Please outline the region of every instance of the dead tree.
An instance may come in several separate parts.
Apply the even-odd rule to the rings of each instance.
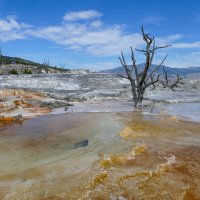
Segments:
[[[166,71],[165,67],[163,65],[163,80],[160,81],[164,87],[168,87],[173,90],[174,87],[177,87],[180,82],[181,78],[182,79],[180,75],[178,74],[176,75],[176,79],[174,80],[170,80]]]
[[[172,83],[170,87],[172,90],[175,86],[176,88],[180,82],[181,78],[182,79],[178,73],[176,76],[176,79],[174,83],[173,84]]]
[[[151,78],[153,89],[155,90],[156,87],[154,82],[153,81],[155,76],[155,72],[154,74],[151,74],[150,78]]]
[[[154,37],[152,37],[147,33],[145,33],[143,27],[142,28],[142,33],[143,39],[146,45],[146,48],[142,50],[138,49],[134,49],[137,51],[142,52],[145,56],[145,61],[144,68],[141,70],[138,69],[135,58],[133,49],[131,46],[131,57],[132,63],[131,65],[127,65],[123,52],[121,50],[121,57],[119,57],[120,62],[123,67],[124,67],[126,74],[126,76],[120,75],[119,76],[129,80],[131,84],[132,92],[133,97],[134,107],[137,107],[138,103],[141,103],[146,89],[147,88],[152,85],[155,87],[155,83],[159,81],[159,73],[157,76],[156,72],[164,62],[167,57],[167,56],[164,57],[161,62],[155,69],[150,72],[148,71],[151,67],[154,57],[156,51],[163,48],[169,47],[171,45],[161,46],[156,46],[156,43]]]
[[[168,75],[166,71],[164,66],[163,65],[163,69],[164,79],[166,81],[161,81],[162,85],[165,87],[167,87],[169,83]]]
[[[44,57],[43,67],[45,71],[45,73],[48,73],[49,72],[50,62],[49,63],[49,58],[45,59]]]
[[[3,62],[3,56],[1,48],[0,49],[0,67]]]
[[[60,63],[59,68],[60,72],[63,72],[65,67],[65,64],[64,63]]]

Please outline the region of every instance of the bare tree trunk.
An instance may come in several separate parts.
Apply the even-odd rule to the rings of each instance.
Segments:
[[[138,94],[138,101],[140,104],[143,100],[143,98],[145,90],[144,89],[140,89],[139,93]]]
[[[152,74],[154,75],[150,75],[152,76],[150,77],[152,82],[153,82],[155,74]],[[155,88],[155,83],[152,84],[153,86],[154,91],[156,87]]]
[[[138,73],[138,71],[134,54],[132,47],[130,47],[131,49],[131,53],[132,65],[127,65],[123,52],[121,50],[121,57],[119,57],[120,62],[123,67],[124,67],[126,74],[126,76],[121,75],[117,74],[121,77],[125,78],[129,80],[131,84],[134,105],[136,108],[139,102],[140,104],[143,100],[143,98],[146,88],[152,85],[154,85],[153,86],[155,90],[155,83],[159,81],[159,75],[154,79],[156,71],[157,71],[164,62],[167,57],[167,56],[163,59],[159,65],[150,73],[148,73],[153,61],[154,56],[155,52],[159,49],[167,47],[171,45],[161,46],[156,46],[155,42],[154,37],[150,37],[149,34],[145,33],[142,26],[142,32],[143,40],[144,40],[146,44],[146,48],[143,50],[136,49],[137,51],[142,52],[145,56],[146,60],[145,63],[144,68],[142,71]]]
[[[2,56],[3,58],[1,47],[0,50],[0,67],[3,62],[2,61]]]
[[[133,97],[134,107],[137,107],[137,95],[136,90],[135,81],[131,79],[130,81],[131,83],[132,93]]]

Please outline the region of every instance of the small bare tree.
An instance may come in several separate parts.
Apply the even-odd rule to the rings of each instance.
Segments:
[[[60,73],[61,72],[63,72],[65,67],[65,63],[63,63],[61,62],[59,66]]]
[[[44,57],[43,66],[44,68],[46,73],[50,72],[49,71],[50,64],[49,59],[50,58],[46,58],[46,60]]]
[[[163,79],[160,81],[164,87],[168,87],[173,90],[174,87],[177,87],[181,80],[182,79],[180,75],[178,74],[176,74],[176,78],[173,80],[169,78],[166,70],[164,66],[163,67]]]
[[[176,78],[173,84],[171,84],[170,88],[173,90],[174,87],[178,87],[178,84],[182,82],[179,82],[183,79],[182,78],[178,73],[176,76]]]
[[[131,65],[127,65],[123,52],[121,50],[121,57],[119,57],[120,62],[123,67],[124,67],[126,74],[126,76],[120,75],[118,74],[119,76],[129,80],[131,84],[133,99],[134,103],[134,107],[137,107],[138,103],[142,102],[143,98],[146,88],[152,85],[155,87],[155,83],[159,81],[159,73],[157,76],[156,72],[164,62],[167,57],[167,56],[164,57],[161,62],[155,69],[150,72],[149,71],[150,68],[152,64],[154,57],[156,51],[163,48],[169,47],[171,45],[161,46],[156,46],[156,43],[154,37],[152,37],[147,33],[145,33],[143,27],[141,28],[142,32],[143,40],[144,40],[146,44],[146,48],[142,50],[138,49],[134,49],[137,51],[142,52],[145,56],[146,60],[144,66],[144,68],[140,70],[136,64],[136,62],[133,49],[134,48],[130,47],[131,51],[131,57],[132,63]]]
[[[2,49],[0,47],[0,67],[3,62],[3,58]]]

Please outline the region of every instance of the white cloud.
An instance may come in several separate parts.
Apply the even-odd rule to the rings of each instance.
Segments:
[[[112,56],[119,56],[121,50],[123,50],[130,59],[130,45],[134,48],[142,48],[144,44],[140,33],[136,32],[126,32],[126,27],[123,25],[111,25],[109,26],[102,22],[99,18],[102,14],[96,11],[95,12],[83,11],[81,12],[75,12],[66,14],[64,18],[67,18],[56,26],[32,27],[31,26],[20,22],[14,17],[8,17],[0,20],[0,41],[7,41],[27,38],[32,37],[47,40],[52,42],[52,46],[56,44],[61,45],[65,48],[77,52],[99,57]],[[200,48],[200,41],[188,42],[182,42],[185,36],[180,34],[175,34],[156,38],[157,46],[171,44],[172,46],[169,50],[172,48],[177,49]],[[200,65],[198,58],[200,56],[197,52],[185,55],[174,54],[173,50],[165,64],[172,66],[180,67],[193,65],[195,66]],[[104,68],[104,63],[96,63],[94,67],[99,68]],[[105,66],[115,67],[114,64],[106,62]],[[140,63],[142,56],[140,53],[139,55],[137,63]],[[84,19],[86,21],[76,21]],[[94,64],[90,64],[91,68]]]
[[[20,28],[20,24],[12,17],[8,17],[5,19],[1,19],[0,22],[0,30],[3,32],[7,32],[13,30],[19,30]]]
[[[87,11],[71,12],[66,13],[64,17],[63,18],[64,21],[71,21],[86,20],[97,18],[101,17],[102,15],[103,14],[95,10],[87,10]]]
[[[121,50],[129,50],[130,45],[134,46],[135,48],[140,46],[143,42],[141,37],[139,33],[125,34],[122,26],[116,25],[108,27],[100,25],[100,21],[94,21],[90,23],[80,23],[74,22],[62,24],[61,26],[51,26],[36,30],[30,30],[26,33],[35,37],[46,39],[61,45],[63,45],[68,49],[83,51],[86,53],[94,55],[103,56],[118,55]]]
[[[32,28],[25,24],[17,22],[15,18],[9,18],[0,21],[0,36],[2,41],[12,40],[17,39],[22,39],[30,36],[51,41],[56,44],[63,45],[66,49],[70,49],[74,51],[84,52],[84,53],[97,56],[111,56],[116,55],[117,57],[122,49],[125,53],[130,51],[129,47],[133,45],[133,48],[140,48],[144,43],[140,33],[126,33],[124,25],[116,25],[108,26],[104,25],[102,21],[94,19],[89,21],[79,22],[72,21],[68,22],[65,21],[59,25],[55,26],[48,26],[40,28]],[[175,34],[167,36],[168,37],[157,38],[157,45],[163,45],[175,43],[175,42],[183,37],[181,34]],[[176,43],[173,48],[179,48],[184,47],[182,43]],[[83,11],[80,13],[86,13],[89,11]]]
[[[188,67],[192,66],[195,67],[200,66],[200,51],[195,51],[197,52],[192,52],[185,54],[187,53],[181,54],[180,53],[172,54],[170,55],[169,59],[167,59],[165,64],[168,66],[173,67],[181,68],[181,67],[185,68],[183,67]]]
[[[185,48],[183,49],[190,48],[200,48],[200,41],[196,41],[198,42],[184,43],[185,42],[177,43],[173,44],[172,48]]]
[[[0,19],[0,41],[7,41],[11,40],[24,39],[25,37],[24,33],[22,32],[26,29],[31,27],[30,25],[23,23],[18,23],[15,16],[10,16],[4,19]]]
[[[184,36],[180,34],[173,34],[175,35],[170,35],[166,37],[162,38],[157,38],[156,40],[158,45],[162,46],[165,45],[170,45],[168,44],[173,45],[169,48],[177,49],[181,49],[196,48],[200,48],[200,41],[192,42],[178,42],[176,41],[184,38]]]
[[[163,38],[160,37],[156,38],[156,41],[159,46],[170,45],[174,44],[172,43],[174,42],[184,37],[182,36],[184,35],[178,34],[173,34],[175,35],[170,35],[166,37],[161,37]]]
[[[95,20],[97,21],[92,21],[90,24],[90,26],[94,28],[98,28],[102,26],[103,24],[104,23],[100,20]]]
[[[142,23],[147,24],[160,25],[160,23],[165,19],[162,17],[153,16],[149,16],[142,20]]]

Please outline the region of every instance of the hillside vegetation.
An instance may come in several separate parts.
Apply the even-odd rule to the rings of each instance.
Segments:
[[[0,73],[1,75],[14,74],[14,75],[21,74],[33,74],[58,73],[65,73],[70,71],[71,70],[67,69],[55,66],[51,66],[50,64],[46,63],[42,64],[31,61],[24,59],[16,57],[5,56],[1,55],[0,58]]]

